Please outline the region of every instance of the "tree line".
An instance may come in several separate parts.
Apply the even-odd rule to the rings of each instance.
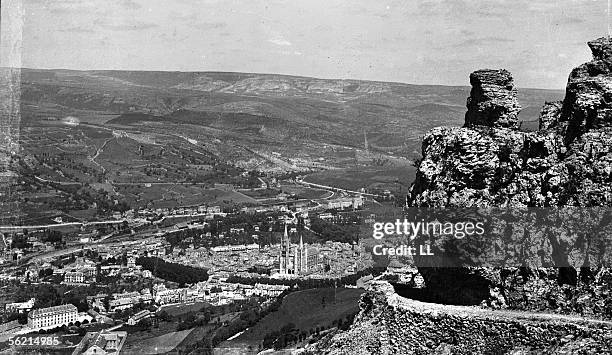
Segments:
[[[136,265],[141,265],[145,269],[151,271],[154,276],[161,278],[165,280],[175,282],[181,285],[187,284],[191,284],[207,280],[209,276],[206,269],[199,268],[176,263],[167,262],[160,258],[154,257],[139,257],[136,261]]]

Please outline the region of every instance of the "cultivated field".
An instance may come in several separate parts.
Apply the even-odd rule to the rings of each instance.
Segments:
[[[414,179],[416,171],[414,167],[408,163],[404,166],[398,167],[367,167],[325,171],[312,174],[305,177],[303,181],[324,185],[338,187],[356,191],[362,188],[370,190],[388,190],[392,192],[406,192],[408,188]]]

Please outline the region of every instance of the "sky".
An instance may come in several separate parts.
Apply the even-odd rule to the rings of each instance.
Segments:
[[[469,85],[469,73],[479,68],[506,68],[512,72],[518,87],[564,89],[571,68],[591,59],[585,42],[607,34],[607,0],[228,0],[8,0],[2,2],[2,65],[35,68],[104,69],[188,71],[229,71],[286,74],[328,78],[379,80],[420,84]],[[10,38],[20,40],[18,60],[7,58]],[[21,14],[7,21],[11,12]]]

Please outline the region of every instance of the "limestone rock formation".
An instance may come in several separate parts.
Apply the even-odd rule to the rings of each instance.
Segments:
[[[470,76],[470,82],[472,86],[470,96],[467,101],[467,106],[468,110],[465,117],[465,126],[480,125],[501,128],[518,128],[518,115],[521,109],[520,105],[517,98],[517,92],[514,86],[513,79],[509,71],[503,69],[499,70],[484,69],[473,72]]]
[[[416,180],[409,194],[409,201],[412,206],[427,207],[504,206],[544,207],[559,206],[612,206],[612,70],[612,47],[604,38],[589,43],[595,59],[573,70],[568,82],[564,103],[547,103],[541,112],[539,132],[521,132],[517,130],[516,117],[520,109],[510,73],[504,70],[484,70],[471,73],[472,88],[464,128],[438,127],[424,136],[422,148],[423,158],[418,168]]]
[[[612,45],[605,37],[587,43],[593,52],[593,60],[574,69],[569,77],[564,102],[545,103],[541,112],[539,130],[535,132],[522,132],[517,130],[516,115],[520,109],[510,73],[505,70],[483,70],[472,73],[470,80],[473,86],[468,103],[464,127],[437,127],[425,135],[422,146],[422,160],[419,164],[416,179],[409,193],[408,204],[413,207],[424,208],[508,207],[516,209],[538,207],[554,209],[569,206],[586,209],[596,206],[612,207]],[[428,286],[452,302],[466,292],[465,280],[479,278],[492,290],[500,290],[493,303],[521,309],[548,309],[567,313],[583,311],[612,319],[612,296],[605,269],[589,269],[594,253],[589,254],[588,248],[572,249],[566,245],[580,244],[581,235],[564,233],[563,228],[552,228],[541,243],[548,243],[551,253],[566,257],[567,268],[524,271],[519,268],[494,272],[481,268],[455,270],[447,268],[419,268]],[[533,227],[523,220],[520,232],[527,236]],[[609,219],[607,224],[600,227],[608,239],[599,241],[609,244]],[[596,257],[601,257],[603,251],[599,248]],[[598,261],[610,261],[609,257]]]
[[[584,64],[574,69],[571,73],[568,81],[561,119],[568,122],[567,137],[570,140],[588,131],[612,127],[612,88],[611,84],[612,64],[612,45],[607,38],[601,38],[588,42],[593,55],[593,61]]]
[[[555,102],[546,102],[543,107],[540,113],[539,122],[539,130],[546,130],[558,124],[560,116],[563,103],[562,101],[557,101]]]

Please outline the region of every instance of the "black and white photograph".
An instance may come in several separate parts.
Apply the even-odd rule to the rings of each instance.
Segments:
[[[0,355],[138,355],[145,354],[208,355],[451,355],[612,354],[612,0],[1,0],[0,11]]]

